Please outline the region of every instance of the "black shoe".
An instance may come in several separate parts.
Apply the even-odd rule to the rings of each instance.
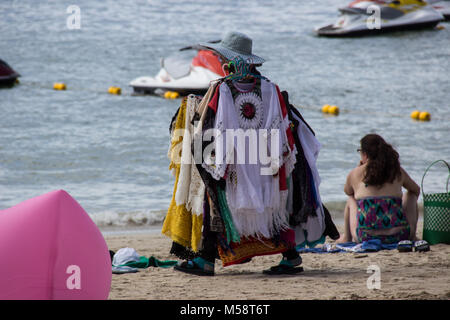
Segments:
[[[304,271],[303,267],[294,267],[281,264],[266,270],[263,270],[263,274],[272,275],[290,275],[299,273]]]
[[[271,267],[271,268],[263,271],[264,274],[272,275],[293,274],[299,273],[304,271],[303,267],[299,267],[299,266],[302,262],[301,256],[298,255],[295,259],[292,259],[288,260],[285,256],[282,260],[279,265]]]

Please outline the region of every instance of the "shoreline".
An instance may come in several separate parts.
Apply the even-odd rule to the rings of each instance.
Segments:
[[[422,253],[415,252],[400,253],[396,250],[387,250],[371,253],[328,253],[322,254],[302,253],[304,272],[296,275],[266,276],[261,271],[279,263],[282,255],[275,255],[255,257],[248,263],[224,267],[220,261],[215,262],[215,277],[201,277],[182,273],[169,268],[153,268],[141,269],[136,273],[113,275],[109,299],[140,300],[217,300],[230,299],[244,300],[248,299],[259,300],[361,299],[413,299],[450,299],[450,245],[440,244],[431,246],[431,251]],[[124,247],[134,248],[139,254],[148,257],[152,256],[161,260],[179,260],[174,256],[169,254],[172,240],[161,234],[157,228],[135,230],[131,233],[104,233],[105,239],[110,249],[115,251]],[[380,289],[369,289],[367,285],[373,266],[378,267],[380,271]],[[423,225],[420,221],[418,227],[420,239]],[[342,225],[337,228],[342,232]],[[327,243],[334,243],[327,238]]]
[[[140,211],[132,212],[111,212],[110,215],[104,213],[104,212],[89,214],[90,217],[103,233],[106,234],[125,233],[130,232],[130,233],[150,231],[154,229],[162,226],[167,210],[149,210],[145,212]],[[334,204],[330,206],[325,203],[336,226],[344,224],[344,214],[345,202],[338,205]],[[423,204],[419,202],[419,221],[423,221]]]
[[[98,227],[104,237],[109,236],[119,235],[146,234],[156,234],[160,233],[163,223],[164,222],[151,224],[141,225],[137,225],[115,226],[100,226]],[[344,219],[343,214],[334,212],[330,212],[333,221],[338,229],[343,228],[344,224]],[[419,212],[418,223],[423,223],[423,216],[421,212]]]
[[[134,235],[157,234],[161,234],[162,223],[160,224],[149,225],[141,226],[135,226],[113,227],[100,227],[99,229],[102,234],[105,238],[109,236],[119,236]]]

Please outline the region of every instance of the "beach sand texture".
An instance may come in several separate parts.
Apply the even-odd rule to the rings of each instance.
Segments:
[[[182,299],[192,300],[253,299],[275,300],[322,299],[450,299],[450,245],[440,244],[431,246],[431,251],[423,253],[414,252],[408,253],[400,253],[396,250],[388,250],[371,253],[338,253],[318,254],[310,253],[302,254],[304,272],[296,275],[271,276],[263,275],[262,271],[280,262],[281,255],[273,255],[253,258],[251,262],[245,264],[222,267],[221,262],[216,261],[215,277],[201,277],[176,271],[171,268],[155,268],[141,269],[138,273],[113,275],[109,299],[177,300]],[[115,251],[124,247],[134,248],[140,255],[153,256],[161,260],[178,260],[170,254],[171,240],[160,233],[141,233],[128,235],[106,235],[105,239],[110,249]],[[367,280],[373,273],[367,270],[372,264],[380,268],[380,289],[368,289]],[[422,230],[422,224],[418,224],[418,230]]]

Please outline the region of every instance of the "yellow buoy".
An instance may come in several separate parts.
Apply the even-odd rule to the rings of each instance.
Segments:
[[[442,25],[438,25],[437,27],[436,25],[436,29],[440,30],[444,30],[445,28],[446,27]]]
[[[53,89],[56,90],[66,90],[66,85],[63,83],[54,83]]]
[[[429,121],[431,120],[431,116],[430,113],[429,113],[425,111],[421,112],[420,111],[419,118],[422,121]]]
[[[336,115],[338,115],[340,110],[338,109],[340,108],[334,105],[332,107],[331,105],[328,109],[328,113]]]
[[[322,112],[324,113],[328,113],[329,111],[330,105],[326,104],[322,107]]]
[[[410,115],[410,116],[412,119],[419,120],[420,111],[416,110],[414,110]]]
[[[171,99],[171,97],[172,91],[166,91],[164,94],[164,98],[167,99]]]
[[[119,87],[111,86],[113,87],[109,87],[108,92],[108,93],[116,95],[120,95],[121,93],[121,88]]]
[[[176,99],[180,96],[178,92],[171,92],[170,95],[170,99]]]

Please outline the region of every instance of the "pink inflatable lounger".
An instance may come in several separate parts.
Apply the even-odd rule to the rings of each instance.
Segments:
[[[110,255],[105,241],[99,229],[80,205],[64,190],[58,190],[28,200],[8,209],[0,210],[0,299],[17,300],[66,300],[107,299],[109,294],[112,275]]]

